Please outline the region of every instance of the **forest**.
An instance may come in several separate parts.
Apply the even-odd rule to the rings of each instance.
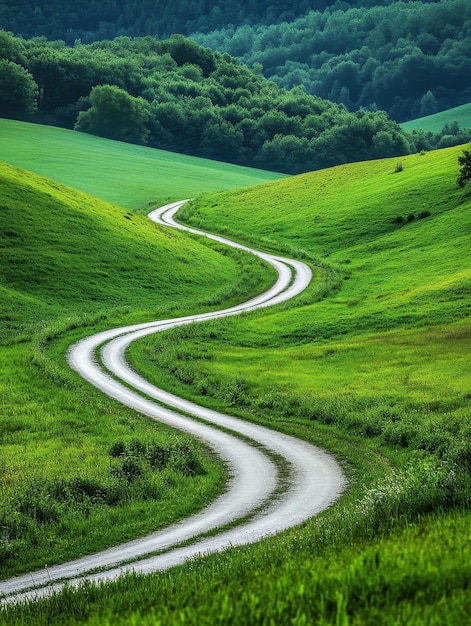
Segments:
[[[193,34],[192,38],[204,45],[236,56],[249,65],[261,63],[265,75],[282,87],[300,86],[309,93],[346,105],[349,110],[364,108],[386,110],[391,118],[400,122],[432,114],[471,101],[471,3],[467,0],[444,0],[438,3],[420,1],[395,3],[389,6],[359,7],[343,10],[312,11],[294,21],[268,25],[229,27],[207,34]]]
[[[2,28],[28,38],[39,35],[45,36],[49,39],[62,39],[71,45],[77,37],[85,43],[122,36],[144,36],[149,35],[164,38],[176,33],[188,35],[194,31],[208,32],[231,25],[236,27],[243,24],[271,24],[283,21],[291,21],[311,10],[323,11],[328,8],[343,10],[352,6],[389,5],[393,0],[355,0],[348,2],[341,0],[273,0],[269,4],[261,0],[252,0],[236,3],[231,0],[174,0],[170,3],[166,0],[75,0],[72,6],[64,0],[9,0],[3,0],[0,6],[0,24]]]
[[[450,126],[438,134],[421,132],[407,133],[382,111],[349,112],[346,107],[305,93],[299,88],[287,90],[266,79],[259,70],[250,69],[226,53],[213,52],[180,35],[161,41],[151,37],[133,39],[126,37],[84,45],[76,43],[72,48],[60,41],[50,42],[43,37],[26,40],[0,30],[0,116],[61,126],[109,138],[245,165],[289,173],[297,173],[354,161],[403,155],[420,150],[461,143],[471,138],[469,132]]]
[[[298,86],[308,93],[344,105],[350,110],[385,110],[392,119],[402,122],[460,105],[471,101],[471,3],[467,0],[354,0],[349,2],[320,0],[275,0],[269,4],[257,0],[235,3],[230,0],[175,0],[171,3],[160,0],[76,0],[72,8],[63,0],[3,1],[0,6],[0,27],[25,38],[41,35],[50,40],[61,39],[68,45],[115,38],[119,36],[140,37],[149,35],[162,40],[176,33],[184,34],[206,47],[235,56],[251,67],[260,67],[264,75],[282,88]]]

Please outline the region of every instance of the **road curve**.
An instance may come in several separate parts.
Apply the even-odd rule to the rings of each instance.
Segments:
[[[174,215],[186,200],[156,209],[148,215],[155,222],[208,237],[230,246],[245,250],[257,255],[273,266],[279,275],[277,281],[269,290],[245,303],[223,310],[113,329],[96,334],[81,341],[71,348],[68,357],[70,366],[92,384],[111,397],[152,418],[199,438],[225,460],[231,475],[226,492],[200,512],[170,527],[147,536],[74,561],[0,582],[1,603],[11,603],[45,596],[59,590],[66,583],[76,587],[82,580],[96,581],[111,580],[128,571],[147,573],[172,567],[198,555],[221,551],[233,546],[251,543],[300,523],[329,506],[340,494],[346,484],[341,469],[332,457],[322,450],[302,440],[199,406],[153,386],[131,369],[125,361],[125,352],[130,343],[144,336],[179,326],[236,314],[285,301],[300,293],[311,281],[311,270],[305,263],[256,251],[221,237],[186,227],[174,221]]]

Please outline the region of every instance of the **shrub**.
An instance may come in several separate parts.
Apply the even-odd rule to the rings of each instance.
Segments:
[[[471,151],[467,150],[464,150],[462,155],[458,157],[458,162],[461,166],[461,167],[457,182],[460,187],[464,187],[471,179]]]
[[[420,212],[417,217],[417,219],[423,219],[429,217],[431,214],[431,212],[427,210]]]

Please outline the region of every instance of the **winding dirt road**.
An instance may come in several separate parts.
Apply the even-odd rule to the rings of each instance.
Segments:
[[[154,419],[197,437],[210,447],[227,463],[231,476],[226,492],[200,512],[170,527],[147,536],[74,561],[0,582],[0,602],[7,603],[46,596],[60,589],[66,582],[74,587],[84,580],[95,581],[112,580],[125,572],[134,571],[148,573],[169,568],[197,555],[221,551],[233,546],[251,543],[300,523],[327,507],[339,496],[345,485],[344,477],[336,461],[324,451],[301,440],[197,405],[156,388],[130,369],[125,360],[125,350],[131,342],[144,336],[182,325],[233,315],[282,302],[300,293],[311,281],[311,270],[306,264],[256,251],[218,236],[206,234],[176,223],[173,218],[185,201],[165,206],[152,212],[149,217],[157,223],[206,236],[230,246],[245,250],[257,255],[273,266],[278,271],[278,280],[272,288],[247,302],[221,311],[124,327],[99,333],[83,340],[70,349],[69,365],[92,384],[111,397]]]

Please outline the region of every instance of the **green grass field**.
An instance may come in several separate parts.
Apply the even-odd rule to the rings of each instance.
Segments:
[[[124,624],[207,624],[386,625],[437,626],[469,623],[471,456],[469,357],[471,345],[470,302],[471,273],[469,268],[471,189],[456,187],[460,147],[424,154],[395,159],[353,164],[278,181],[257,187],[200,197],[182,212],[183,221],[287,254],[294,254],[313,265],[315,278],[311,287],[294,302],[244,316],[176,330],[137,342],[130,351],[131,362],[151,380],[190,398],[297,435],[331,450],[342,463],[351,484],[340,501],[313,520],[259,544],[196,560],[174,570],[149,577],[129,577],[116,584],[85,588],[37,603],[0,612],[1,624]],[[85,398],[89,391],[58,365],[62,349],[80,329],[66,332],[48,348],[42,348],[39,371],[62,377]],[[185,358],[185,376],[181,378],[172,358],[176,351]]]
[[[149,210],[149,205],[158,206],[170,201],[183,199],[206,193],[247,186],[282,178],[280,174],[183,155],[105,139],[60,128],[4,119],[0,119],[0,160],[37,173],[138,212]]]
[[[400,124],[405,131],[411,131],[417,129],[421,129],[426,131],[437,132],[441,131],[445,124],[450,124],[454,122],[458,122],[460,128],[471,128],[471,102],[454,108],[431,115],[406,122]]]
[[[0,370],[0,578],[63,561],[144,534],[198,510],[221,490],[225,479],[223,468],[199,445],[143,418],[105,398],[67,369],[65,356],[68,344],[96,330],[241,301],[272,284],[272,272],[249,255],[221,253],[221,245],[205,245],[169,229],[162,229],[143,216],[7,164],[0,164],[1,207],[0,212]],[[156,448],[164,449],[165,465],[155,466]],[[117,457],[111,452],[119,443],[125,452]]]
[[[206,610],[211,616],[206,623],[287,623],[296,615],[295,623],[344,624],[461,624],[471,605],[467,592],[470,570],[463,554],[469,555],[469,516],[471,441],[469,358],[471,351],[471,274],[469,270],[471,191],[456,186],[458,148],[403,158],[403,171],[396,171],[397,159],[356,164],[296,177],[267,186],[198,200],[184,211],[186,222],[286,251],[296,249],[305,260],[321,260],[329,283],[324,289],[318,282],[297,303],[239,319],[221,320],[191,332],[184,329],[136,343],[131,350],[132,359],[148,376],[193,399],[306,436],[336,452],[354,466],[349,504],[340,504],[301,530],[294,549],[292,535],[253,550],[261,568],[252,576],[239,571],[229,589],[239,588],[243,601],[231,594],[231,601],[195,601],[187,611],[189,623],[197,624]],[[381,479],[363,468],[353,454],[362,455],[374,465],[376,455],[389,459],[391,475],[386,471]],[[176,350],[186,351],[185,385],[168,357]],[[239,567],[244,556],[227,557],[228,570]],[[162,610],[165,624],[175,623],[176,614]],[[228,622],[215,617],[226,606]],[[210,336],[211,352],[205,349]]]

